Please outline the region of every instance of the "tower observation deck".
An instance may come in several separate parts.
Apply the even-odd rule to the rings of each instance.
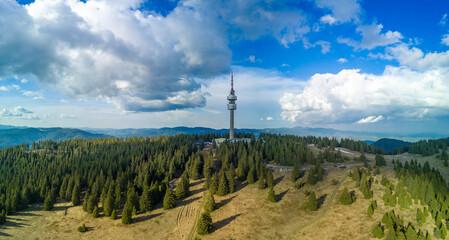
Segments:
[[[227,105],[228,110],[230,110],[230,135],[229,139],[232,140],[234,139],[234,110],[238,109],[237,108],[236,102],[237,98],[237,97],[233,88],[233,73],[231,73],[231,89],[230,93],[227,97],[227,99],[229,102]]]

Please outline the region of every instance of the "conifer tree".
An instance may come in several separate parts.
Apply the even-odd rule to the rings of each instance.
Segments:
[[[163,208],[167,210],[168,209],[170,209],[174,207],[176,202],[175,195],[174,193],[170,187],[167,187],[165,196],[163,202]]]
[[[94,209],[92,212],[92,217],[94,218],[98,218],[99,214],[98,212],[98,208],[96,205]]]
[[[82,233],[87,231],[87,229],[84,223],[83,222],[82,226],[78,227],[78,231]]]
[[[117,216],[116,214],[116,210],[114,209],[113,209],[111,214],[111,218],[112,220],[116,220]]]
[[[368,206],[367,213],[370,217],[371,216],[374,214],[374,210],[371,204]]]
[[[204,206],[205,211],[210,212],[214,211],[216,207],[215,200],[213,194],[209,193],[206,196],[206,200]]]
[[[229,188],[229,193],[231,193],[235,192],[235,180],[236,176],[235,173],[235,169],[232,163],[228,171],[227,172],[227,177]]]
[[[406,230],[405,235],[406,239],[409,240],[417,240],[418,236],[415,230],[412,226],[413,225],[409,225]]]
[[[90,194],[92,195],[89,195],[89,198],[87,204],[87,211],[88,213],[92,213],[94,209],[98,204],[97,199],[94,195]]]
[[[221,170],[219,174],[220,175],[219,180],[219,186],[218,188],[217,195],[222,196],[227,195],[229,192],[229,185],[227,179],[223,170]]]
[[[197,226],[197,233],[201,235],[204,235],[212,232],[213,231],[212,220],[209,212],[206,211],[205,213],[202,213],[198,221]]]
[[[297,164],[295,164],[292,170],[290,179],[291,179],[292,182],[296,182],[297,180],[300,176],[299,169]]]
[[[111,187],[108,189],[108,193],[106,198],[104,202],[103,211],[105,215],[107,217],[111,215],[113,210],[114,210],[115,206],[114,205],[115,201],[114,200],[113,191],[115,191],[115,188]]]
[[[277,201],[275,192],[273,188],[274,187],[271,187],[268,192],[267,200],[271,202],[275,202]]]
[[[45,211],[49,211],[53,209],[54,203],[52,199],[51,192],[48,192],[48,193],[44,201],[43,210]]]
[[[80,186],[77,182],[73,188],[71,200],[72,200],[72,204],[75,206],[81,205],[80,204],[80,190],[81,192]]]
[[[114,205],[116,208],[120,208],[122,203],[122,197],[120,184],[116,184],[115,193],[115,200]]]
[[[339,199],[340,204],[344,205],[348,205],[352,204],[355,200],[355,198],[351,195],[346,187],[345,187],[340,194]]]
[[[267,187],[270,188],[274,187],[274,178],[272,172],[269,170],[267,173]]]
[[[132,203],[128,200],[127,200],[124,206],[122,213],[122,217],[121,217],[123,225],[124,224],[131,224],[132,222],[132,214],[133,208]]]
[[[248,184],[252,184],[256,182],[256,176],[255,178],[256,172],[256,171],[254,167],[255,166],[251,167],[248,173],[247,180]]]
[[[261,189],[265,189],[267,186],[265,175],[262,171],[262,173],[260,175],[258,182],[258,188]]]
[[[144,184],[144,186],[143,190],[142,195],[140,198],[140,209],[143,213],[147,212],[151,210],[151,203],[149,191],[149,188],[147,184]]]
[[[446,224],[442,223],[440,224],[440,228],[439,228],[441,233],[441,237],[442,239],[446,239],[447,233],[447,229]]]
[[[379,224],[376,224],[373,228],[371,232],[376,238],[380,239],[384,237],[384,233],[382,227],[380,226],[380,222]]]
[[[315,193],[312,191],[309,195],[308,197],[307,208],[312,211],[314,211],[318,210],[318,204]]]
[[[184,172],[181,177],[176,188],[176,195],[177,199],[182,199],[188,196],[189,194],[189,182],[188,177],[186,172]]]
[[[216,194],[218,190],[219,182],[218,177],[216,173],[213,173],[211,182],[210,189],[209,189],[212,194]]]
[[[86,191],[83,202],[82,207],[83,211],[87,212],[87,205],[89,197],[89,195],[87,191]]]
[[[6,211],[4,210],[3,209],[0,213],[0,224],[2,224],[6,222]]]

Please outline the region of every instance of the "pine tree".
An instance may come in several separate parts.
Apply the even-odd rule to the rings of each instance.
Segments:
[[[268,192],[267,200],[271,202],[275,202],[277,201],[275,191],[274,192],[273,187],[271,187]]]
[[[96,205],[92,213],[92,217],[94,218],[98,218],[99,217],[98,208]]]
[[[417,209],[416,218],[417,222],[420,227],[425,221],[425,217],[423,213],[420,208]]]
[[[202,213],[198,221],[197,226],[197,233],[201,235],[204,235],[212,232],[213,231],[212,220],[209,212],[206,211],[205,213]]]
[[[446,225],[447,224],[441,223],[440,228],[439,228],[441,232],[441,237],[442,239],[446,239],[447,233],[447,229]]]
[[[90,194],[92,195],[89,195],[89,198],[87,204],[87,211],[88,213],[92,213],[94,209],[98,204],[97,199],[94,195]]]
[[[48,192],[48,193],[44,201],[44,203],[43,210],[45,211],[49,211],[53,209],[54,205],[54,203],[52,199],[51,192]]]
[[[87,205],[89,197],[89,195],[87,191],[86,194],[85,194],[82,207],[83,211],[87,212]]]
[[[236,176],[235,173],[235,169],[232,163],[228,171],[227,172],[227,177],[229,188],[229,193],[231,193],[235,192],[235,180]]]
[[[83,222],[82,226],[78,227],[78,231],[82,233],[87,231],[87,229],[84,223]]]
[[[216,173],[213,173],[211,181],[210,189],[209,189],[212,194],[216,194],[218,190],[219,183],[218,178]]]
[[[409,225],[407,228],[406,233],[405,231],[405,236],[407,240],[417,240],[418,236],[416,232],[413,228],[412,225]]]
[[[309,195],[308,197],[307,208],[312,211],[314,211],[318,210],[318,204],[315,193],[312,191]]]
[[[113,209],[111,214],[111,218],[112,220],[116,220],[117,216],[116,214],[116,210],[114,209]]]
[[[214,211],[216,207],[215,200],[213,194],[209,193],[206,196],[206,200],[204,206],[205,211],[210,212]]]
[[[142,195],[140,198],[140,208],[141,212],[145,213],[151,210],[151,202],[149,192],[149,188],[147,184],[145,184],[143,190]]]
[[[124,206],[122,213],[122,217],[121,217],[123,225],[124,224],[131,224],[132,222],[132,214],[133,208],[132,203],[128,200],[127,200]]]
[[[261,189],[265,189],[267,186],[265,175],[262,171],[262,173],[260,175],[258,182],[258,188]]]
[[[344,205],[348,205],[352,204],[355,200],[355,198],[351,195],[346,187],[345,187],[340,194],[339,199],[340,204]]]
[[[106,198],[104,202],[103,211],[105,215],[106,216],[110,216],[115,207],[114,204],[115,203],[113,194],[114,188],[110,187],[108,191],[107,197]]]
[[[218,191],[217,190],[217,195],[222,196],[227,195],[229,192],[229,185],[227,179],[225,175],[225,172],[222,170],[219,175],[220,175]]]
[[[300,176],[299,169],[297,164],[295,164],[292,170],[291,175],[291,180],[292,182],[296,182],[297,180]]]
[[[0,224],[2,224],[6,222],[6,211],[4,210],[3,209],[0,213]]]
[[[274,187],[274,178],[272,172],[269,170],[267,173],[267,184],[268,188],[270,188]]]
[[[122,197],[120,184],[116,184],[115,193],[115,200],[114,205],[116,208],[120,208],[122,203]]]
[[[376,224],[373,228],[371,232],[376,238],[380,239],[384,237],[384,233],[382,227],[380,227],[380,223],[378,224]]]
[[[371,216],[374,214],[374,210],[371,204],[368,206],[367,213],[370,217]]]
[[[73,188],[72,194],[72,198],[71,196],[73,206],[77,206],[80,205],[80,194],[81,188],[80,190],[80,186],[77,182]]]
[[[181,177],[181,178],[178,182],[178,184],[176,188],[176,195],[177,199],[182,199],[188,196],[189,194],[189,180],[186,172],[184,172]]]
[[[166,193],[163,202],[163,208],[167,210],[168,209],[170,209],[174,207],[176,203],[175,195],[173,191],[172,191],[170,187],[167,187]]]
[[[248,173],[247,180],[248,184],[252,184],[255,183],[256,179],[255,175],[256,173],[256,171],[254,167],[255,166],[251,167]]]

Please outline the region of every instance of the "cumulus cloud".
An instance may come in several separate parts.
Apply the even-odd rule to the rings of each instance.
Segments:
[[[304,48],[306,49],[318,46],[322,47],[321,48],[321,53],[324,54],[325,54],[330,51],[331,44],[329,43],[331,42],[323,41],[321,40],[314,43],[313,44],[309,42],[307,38],[304,38],[303,41]]]
[[[394,57],[401,65],[409,67],[413,69],[422,71],[429,70],[437,70],[442,73],[444,73],[448,70],[449,66],[449,51],[443,52],[437,52],[425,53],[420,49],[415,47],[411,47],[405,44],[401,44],[394,47],[388,47],[386,50],[387,53]]]
[[[309,79],[306,86],[301,93],[286,92],[279,100],[283,111],[281,115],[283,119],[292,122],[324,123],[347,122],[355,122],[367,116],[378,116],[405,117],[444,116],[449,115],[449,72],[448,68],[430,69],[419,71],[406,66],[397,67],[387,66],[381,75],[362,73],[357,69],[349,69],[343,70],[336,74],[316,74]]]
[[[23,90],[22,93],[22,95],[29,97],[33,97],[32,98],[37,100],[40,99],[44,99],[44,96],[42,91],[33,91]]]
[[[320,8],[324,8],[330,10],[332,14],[324,15],[320,20],[321,22],[331,24],[329,25],[335,24],[339,24],[352,21],[355,22],[359,22],[359,17],[362,12],[362,10],[358,0],[315,0],[316,5]]]
[[[15,90],[19,90],[20,88],[21,87],[15,84],[8,86],[0,86],[0,91],[9,91],[15,89]]]
[[[449,46],[449,34],[445,34],[444,36],[443,34],[443,37],[441,41],[442,44]]]
[[[267,121],[271,121],[274,120],[273,117],[270,116],[266,118]]]
[[[358,124],[375,123],[380,121],[384,119],[385,118],[381,115],[377,116],[369,116],[365,118],[363,118],[357,121],[356,123]]]
[[[21,106],[17,106],[16,108],[15,106],[15,110],[16,112],[25,113],[33,113],[32,111],[28,109]]]
[[[40,120],[39,116],[35,114],[30,114],[34,112],[30,110],[21,106],[17,106],[11,111],[5,108],[3,108],[0,112],[0,117],[12,118],[14,119],[33,120]]]
[[[346,63],[347,61],[347,59],[343,58],[339,58],[337,61],[340,63]]]
[[[287,1],[244,1],[234,0],[228,1],[190,0],[180,1],[174,9],[166,15],[138,10],[142,0],[122,1],[91,0],[86,2],[74,0],[37,0],[24,7],[13,0],[0,1],[1,31],[9,33],[0,36],[1,45],[0,50],[0,77],[23,76],[33,75],[42,87],[54,87],[74,99],[98,99],[109,102],[126,111],[160,111],[205,106],[206,93],[202,92],[199,80],[214,77],[230,71],[231,51],[228,46],[230,41],[254,40],[264,36],[271,36],[287,48],[292,43],[299,41],[310,31],[307,20],[301,9],[291,7]],[[32,92],[26,91],[23,95],[30,96]],[[323,42],[323,51],[327,51]],[[32,96],[37,99],[44,96]]]
[[[361,49],[366,49],[370,50],[380,46],[387,46],[396,43],[400,42],[403,37],[401,33],[397,31],[388,31],[382,34],[383,25],[381,24],[374,23],[370,25],[361,25],[357,27],[356,31],[362,36],[362,40],[360,42],[352,39],[339,37],[337,40],[338,42],[355,48],[356,50]]]

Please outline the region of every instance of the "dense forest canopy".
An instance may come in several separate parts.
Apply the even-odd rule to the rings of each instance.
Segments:
[[[218,146],[213,140],[222,136],[218,134],[208,133],[207,134],[166,136],[143,138],[74,139],[63,141],[44,141],[21,145],[0,150],[0,222],[5,222],[5,216],[26,208],[32,203],[44,202],[44,210],[50,210],[58,198],[72,201],[74,205],[83,204],[83,209],[96,215],[99,207],[108,215],[115,214],[115,210],[126,213],[134,211],[147,211],[169,194],[170,181],[181,176],[185,179],[187,189],[176,188],[176,197],[181,198],[188,194],[188,180],[206,177],[212,182],[214,175],[218,182],[220,178],[229,185],[237,180],[256,180],[264,175],[265,163],[272,162],[282,165],[295,166],[305,164],[315,164],[326,160],[330,162],[341,162],[346,160],[339,151],[332,151],[336,147],[342,147],[357,151],[377,153],[377,150],[363,142],[346,139],[339,141],[335,139],[286,135],[261,134],[259,138],[255,138],[253,134],[238,133],[237,137],[242,138],[246,137],[250,141],[224,142]],[[306,145],[312,144],[325,149],[316,157]],[[207,142],[213,142],[210,151],[201,151]],[[224,194],[234,189],[232,185],[223,187]]]

